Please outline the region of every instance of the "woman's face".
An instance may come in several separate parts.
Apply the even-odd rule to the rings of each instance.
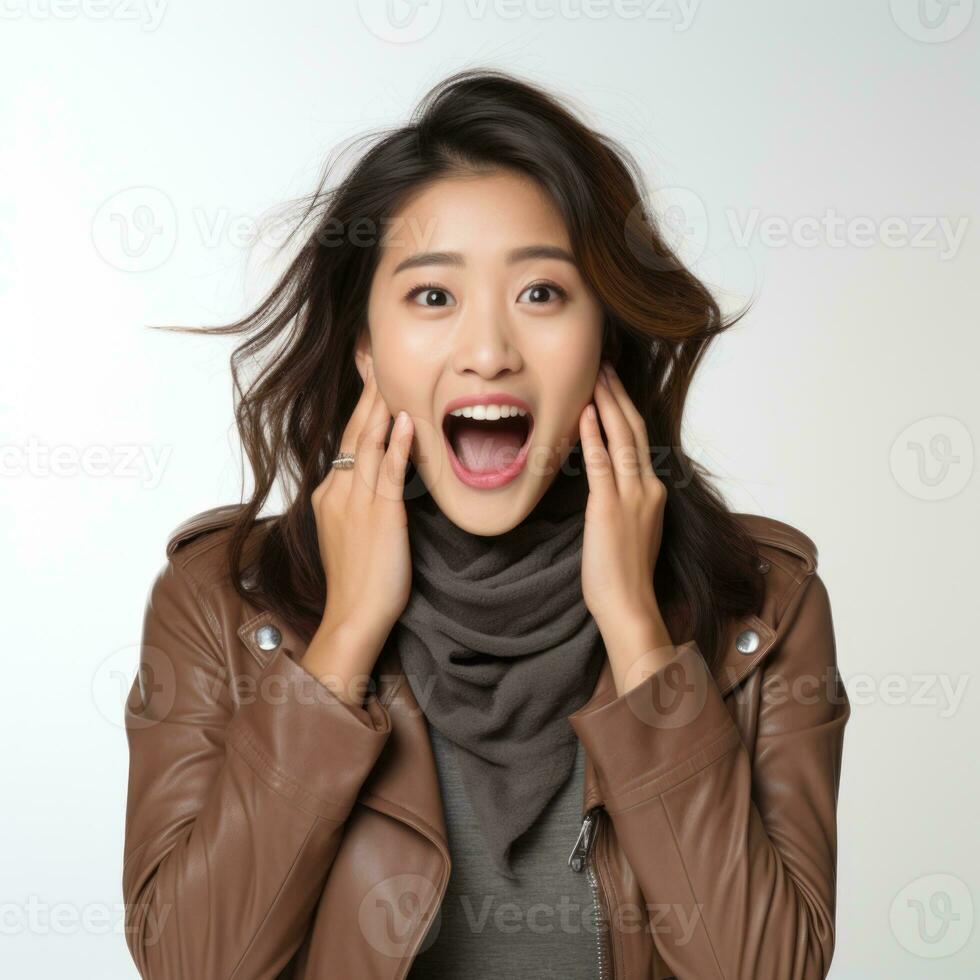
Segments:
[[[387,226],[369,296],[367,331],[358,344],[357,362],[362,378],[371,362],[380,392],[393,415],[405,409],[415,422],[412,460],[439,507],[457,525],[475,534],[496,535],[518,525],[540,500],[579,438],[579,416],[592,396],[601,357],[603,310],[574,263],[566,228],[548,195],[532,180],[510,171],[437,181],[418,193]],[[499,406],[513,406],[528,413],[511,417]],[[446,417],[457,406],[464,407],[464,417]]]

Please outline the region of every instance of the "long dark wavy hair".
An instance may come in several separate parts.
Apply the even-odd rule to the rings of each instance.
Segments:
[[[640,169],[626,149],[587,126],[552,94],[497,69],[470,69],[450,75],[427,93],[406,125],[369,136],[364,153],[336,187],[324,190],[332,169],[328,160],[316,191],[301,200],[302,218],[282,248],[299,235],[303,245],[264,300],[244,319],[219,327],[162,326],[157,329],[246,336],[231,356],[237,428],[254,477],[254,491],[237,509],[228,550],[228,571],[241,597],[278,613],[310,637],[322,618],[327,587],[310,496],[326,474],[363,386],[353,357],[357,338],[366,327],[367,301],[384,229],[410,194],[438,179],[508,168],[538,180],[562,214],[580,270],[605,310],[603,353],[610,358],[646,424],[656,472],[667,488],[662,544],[653,580],[659,604],[684,608],[688,631],[674,642],[694,638],[709,664],[715,663],[727,616],[758,611],[764,589],[755,542],[709,482],[710,473],[685,454],[681,441],[682,417],[691,380],[712,339],[743,317],[748,307],[726,321],[715,298],[669,245],[648,207]],[[282,515],[258,517],[278,479],[288,503]],[[256,525],[263,527],[255,553],[248,556],[252,582],[246,587],[242,578]],[[262,368],[243,386],[244,367],[255,364]]]

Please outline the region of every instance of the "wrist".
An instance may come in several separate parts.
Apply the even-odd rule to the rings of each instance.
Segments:
[[[355,700],[360,704],[371,685],[371,673],[379,655],[384,639],[352,623],[324,622],[317,628],[299,664],[312,674],[326,687],[345,700]]]
[[[356,658],[370,657],[372,650],[377,657],[390,629],[383,626],[349,618],[340,619],[330,616],[325,616],[318,627],[313,639],[325,644],[328,639],[332,647],[348,657],[352,655]]]
[[[639,639],[665,637],[669,643],[669,633],[655,597],[622,604],[615,609],[610,610],[594,617],[604,639],[627,638],[631,637]]]
[[[653,602],[644,606],[624,609],[614,616],[608,616],[602,622],[597,621],[611,666],[618,696],[635,686],[652,673],[673,660],[676,654],[676,648],[657,605]]]

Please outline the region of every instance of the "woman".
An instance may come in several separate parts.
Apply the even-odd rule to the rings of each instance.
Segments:
[[[256,484],[248,503],[204,512],[176,530],[146,607],[141,664],[127,704],[130,768],[123,881],[129,947],[143,978],[527,976],[808,980],[826,977],[834,947],[836,804],[848,702],[837,671],[829,600],[809,537],[780,521],[730,511],[680,445],[685,396],[711,339],[728,327],[714,299],[642,218],[640,177],[627,155],[544,92],[496,71],[467,71],[447,79],[424,100],[410,125],[380,137],[329,195],[312,197],[313,230],[274,291],[250,318],[208,332],[247,332],[233,360],[240,430]],[[278,476],[291,486],[284,514],[258,517]],[[246,391],[239,381],[242,361],[275,350]]]

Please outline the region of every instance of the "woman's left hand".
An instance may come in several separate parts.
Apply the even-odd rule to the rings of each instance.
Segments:
[[[595,403],[587,405],[580,418],[580,433],[590,492],[586,508],[582,560],[582,590],[586,605],[598,624],[617,678],[623,679],[640,657],[651,665],[670,660],[675,653],[654,593],[653,575],[661,544],[667,489],[654,472],[645,423],[611,365],[604,364],[595,387]],[[599,426],[600,417],[608,439],[608,449],[604,446]]]

